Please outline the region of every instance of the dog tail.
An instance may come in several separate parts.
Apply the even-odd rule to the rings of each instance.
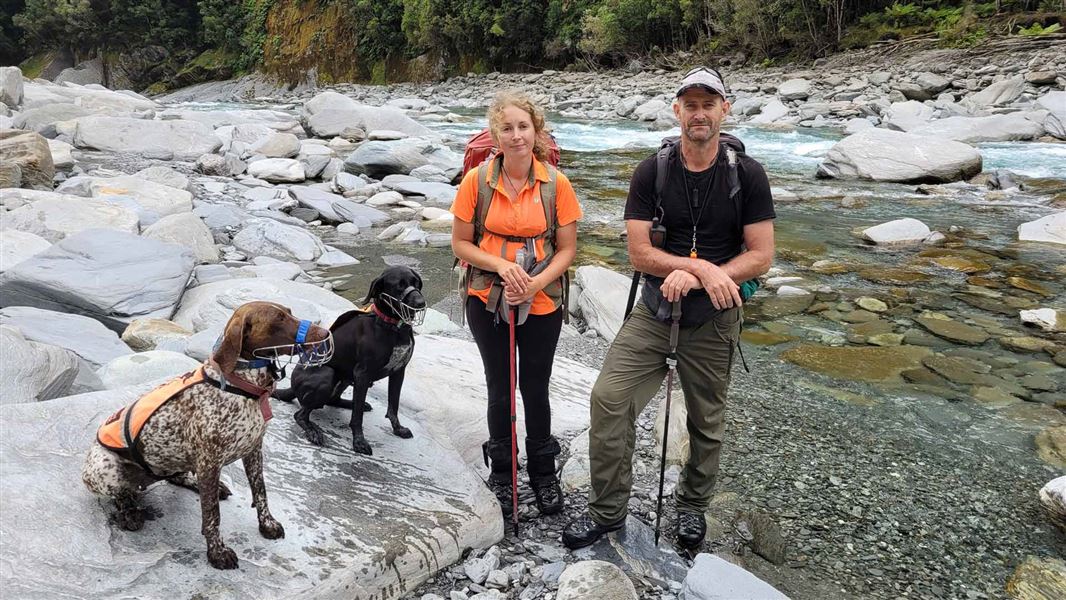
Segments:
[[[272,397],[285,402],[292,402],[296,397],[296,393],[292,387],[284,389],[277,389],[272,393]]]

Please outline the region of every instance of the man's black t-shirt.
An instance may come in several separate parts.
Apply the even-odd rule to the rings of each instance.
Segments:
[[[737,166],[741,189],[740,196],[741,215],[737,215],[736,205],[729,197],[728,156],[722,148],[710,169],[698,173],[686,172],[678,157],[679,150],[675,150],[669,162],[669,172],[664,186],[660,214],[661,222],[667,231],[665,251],[678,256],[689,256],[692,245],[693,222],[698,220],[696,228],[696,249],[699,258],[721,265],[740,254],[742,247],[742,226],[776,217],[768,179],[762,166],[755,160],[741,153],[737,154]],[[639,164],[632,177],[624,215],[625,219],[652,221],[655,208],[656,158],[654,154]],[[682,326],[703,324],[715,311],[705,290],[691,290],[682,302]],[[659,311],[662,298],[660,289],[662,278],[647,275],[642,298],[653,313]],[[668,310],[659,312],[661,318],[668,315]]]

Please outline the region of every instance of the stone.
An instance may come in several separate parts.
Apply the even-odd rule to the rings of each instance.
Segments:
[[[910,134],[956,141],[968,144],[986,142],[998,142],[1036,139],[1045,134],[1044,125],[1039,121],[1032,119],[1025,113],[1010,113],[980,117],[955,116],[936,120],[909,130]]]
[[[981,154],[974,148],[965,144],[875,128],[861,131],[848,137],[834,145],[818,168],[818,176],[823,178],[862,179],[891,182],[910,183],[947,182],[968,179],[981,171],[982,165]]]
[[[0,405],[16,404],[48,400],[66,395],[73,384],[78,372],[78,358],[69,351],[57,346],[28,341],[17,328],[4,324],[0,326],[0,344],[3,348],[3,358],[0,362]]]
[[[12,267],[23,261],[50,248],[52,244],[43,238],[32,233],[10,229],[4,230],[0,238],[0,273]]]
[[[9,306],[0,310],[0,324],[17,328],[26,340],[47,345],[57,346],[71,351],[94,370],[116,358],[130,354],[131,350],[115,333],[96,320],[85,316],[64,313],[27,306]]]
[[[188,177],[170,167],[164,166],[152,166],[133,173],[133,177],[192,193],[192,186]]]
[[[301,152],[300,140],[294,135],[290,133],[271,133],[271,134],[258,140],[250,146],[249,152],[254,155],[260,155],[270,158],[287,158],[294,157]]]
[[[481,584],[485,582],[488,576],[493,570],[497,570],[500,564],[501,553],[498,547],[494,546],[481,557],[468,559],[463,565],[463,570],[468,579],[477,584]]]
[[[97,374],[106,389],[116,389],[146,383],[160,383],[195,370],[202,363],[185,355],[176,352],[159,350],[151,350],[117,357],[98,370]]]
[[[80,176],[69,179],[57,188],[56,192],[74,194],[106,201],[128,207],[136,212],[142,226],[149,226],[165,216],[183,213],[190,213],[193,208],[191,192],[132,176],[104,177],[94,177]]]
[[[1026,241],[1059,244],[1066,244],[1066,211],[1061,211],[1018,226],[1018,241]]]
[[[232,244],[239,250],[251,256],[266,256],[286,261],[316,261],[326,250],[325,246],[318,237],[302,228],[284,224],[272,219],[258,218],[248,222],[232,240]]]
[[[0,558],[11,570],[4,583],[5,597],[158,597],[164,588],[166,597],[251,599],[331,596],[349,598],[391,598],[403,595],[460,558],[463,548],[484,548],[503,538],[503,524],[495,497],[449,445],[403,407],[400,415],[415,437],[404,440],[379,427],[366,427],[366,437],[379,455],[388,457],[390,468],[380,469],[380,457],[355,457],[351,451],[325,452],[307,443],[294,427],[276,426],[291,422],[297,406],[277,403],[263,442],[264,471],[272,514],[287,528],[285,539],[267,540],[261,537],[245,476],[239,461],[222,470],[233,496],[221,503],[222,535],[241,560],[239,569],[221,573],[206,565],[200,506],[195,494],[173,485],[158,485],[149,491],[145,502],[158,509],[140,532],[124,532],[109,521],[110,505],[89,494],[79,483],[85,452],[102,420],[152,387],[148,384],[67,398],[63,401],[1,406],[0,416],[6,431],[0,442],[5,485],[23,492],[6,499],[0,522],[5,538]],[[316,414],[316,424],[342,438],[349,434],[346,416]],[[310,539],[345,540],[349,543],[309,543]],[[40,522],[65,523],[64,527],[39,527]],[[172,557],[186,557],[177,571]],[[191,568],[203,576],[188,576]]]
[[[682,580],[686,571],[685,562],[665,540],[660,540],[660,545],[655,545],[653,529],[631,515],[626,518],[625,527],[603,536],[591,546],[572,552],[574,557],[583,561],[591,559],[608,562],[618,567],[632,579],[641,580],[666,588],[673,582]]]
[[[3,307],[30,304],[41,308],[85,315],[98,319],[111,329],[121,331],[131,319],[144,316],[169,318],[181,297],[195,262],[191,251],[175,245],[108,229],[93,229],[71,235],[44,252],[24,261],[0,275],[0,303]]]
[[[1066,91],[1057,90],[1053,90],[1040,97],[1037,101],[1037,105],[1041,108],[1048,111],[1043,123],[1044,127],[1049,134],[1059,139],[1066,139]]]
[[[692,567],[683,581],[681,593],[684,600],[788,600],[785,595],[743,568],[712,554],[700,553],[696,557]]]
[[[62,122],[71,121],[83,117],[93,115],[93,111],[73,104],[60,103],[34,107],[23,111],[14,119],[13,126],[17,129],[23,129],[37,132],[47,138],[53,138],[57,135],[56,124]]]
[[[24,92],[23,83],[23,75],[20,68],[16,66],[5,66],[0,68],[0,103],[4,104],[11,108],[17,108],[22,104]]]
[[[864,239],[875,244],[883,245],[919,243],[931,233],[929,227],[917,219],[909,218],[903,218],[884,223],[862,230],[861,234]]]
[[[609,342],[613,340],[621,326],[624,319],[624,311],[629,291],[630,282],[628,278],[618,273],[599,266],[582,266],[576,270],[575,281],[581,292],[577,302],[582,315],[589,327]]]
[[[9,185],[0,180],[4,187],[24,187],[32,189],[49,191],[53,190],[53,178],[55,174],[55,168],[50,147],[47,140],[38,133],[8,129],[0,130],[0,155],[5,165],[17,165],[21,174],[19,185]]]
[[[789,111],[788,107],[779,100],[775,98],[764,105],[761,109],[758,114],[751,118],[750,123],[755,124],[767,124],[775,122],[787,116]]]
[[[997,342],[1002,346],[1010,350],[1022,352],[1044,352],[1055,348],[1055,343],[1049,340],[1044,339],[1031,336],[1011,336],[997,338]]]
[[[861,297],[856,300],[856,304],[865,310],[878,313],[884,312],[888,310],[888,305],[882,301],[878,299],[870,297]]]
[[[1066,331],[1066,311],[1062,311],[1050,308],[1040,308],[1042,309],[1023,310],[1019,312],[1020,319],[1024,324],[1038,327],[1044,331],[1055,332],[1059,332]]]
[[[916,318],[915,321],[924,328],[939,337],[958,343],[972,345],[981,345],[991,336],[982,329],[947,318],[941,318],[937,316],[924,315]]]
[[[1039,498],[1043,507],[1054,524],[1066,533],[1066,476],[1061,476],[1050,481],[1042,487],[1039,493]]]
[[[909,101],[892,103],[883,116],[884,125],[893,130],[904,132],[926,125],[933,117],[934,112],[932,108],[920,102],[911,100]]]
[[[1066,562],[1059,558],[1050,557],[1044,558],[1029,556],[1015,570],[1006,583],[1006,590],[1008,597],[1012,600],[1049,600],[1066,597]]]
[[[168,320],[153,318],[144,318],[131,321],[122,334],[121,339],[130,348],[139,352],[153,350],[160,344],[174,340],[184,340],[194,333]]]
[[[190,212],[169,215],[152,224],[142,232],[142,237],[173,243],[187,248],[191,250],[198,264],[204,264],[217,263],[220,259],[213,237],[209,229],[200,218]]]
[[[569,445],[569,457],[563,466],[560,477],[561,485],[565,493],[571,493],[587,491],[590,484],[589,439],[589,431],[585,430],[570,440]]]
[[[169,120],[163,121],[101,116],[79,118],[73,141],[74,147],[92,149],[114,153],[131,153],[164,160],[194,160],[203,154],[212,153],[220,147],[221,143],[210,128],[199,122],[179,120]]]
[[[638,596],[632,583],[622,570],[608,562],[593,560],[585,560],[573,564],[565,569],[559,579],[556,600],[638,600]]]
[[[289,158],[268,158],[249,163],[247,169],[248,175],[273,183],[298,183],[304,181],[306,177],[304,167],[299,161]]]
[[[929,348],[905,345],[894,347],[831,347],[808,344],[802,344],[782,352],[781,358],[798,365],[830,376],[863,381],[899,381],[901,372],[920,366],[923,358],[933,354]]]
[[[433,165],[441,168],[450,179],[458,175],[463,158],[442,144],[426,139],[412,138],[398,141],[371,141],[361,144],[345,160],[345,170],[356,175],[364,174],[376,179],[381,179],[390,174],[408,174],[414,169],[427,165]]]
[[[785,101],[796,100],[804,100],[809,97],[811,88],[811,82],[805,79],[799,78],[786,80],[778,86],[777,93],[778,97]]]
[[[982,90],[965,98],[961,103],[974,111],[991,107],[1004,105],[1012,102],[1018,98],[1023,92],[1025,85],[1024,77],[1019,76],[994,83]]]
[[[423,196],[429,201],[444,206],[450,206],[457,193],[457,187],[451,185],[447,183],[425,182],[382,182],[389,188],[407,196]]]
[[[1049,464],[1059,468],[1066,468],[1066,426],[1062,425],[1058,425],[1045,428],[1034,437],[1037,454],[1040,458]]]

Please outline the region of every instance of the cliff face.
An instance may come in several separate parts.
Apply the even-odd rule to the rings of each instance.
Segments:
[[[266,17],[262,70],[288,81],[296,82],[302,80],[308,71],[316,70],[319,82],[366,80],[371,70],[360,60],[356,48],[356,35],[349,16],[338,3],[329,3],[316,0],[275,0]]]
[[[446,75],[447,63],[439,53],[428,53],[412,59],[403,58],[403,48],[395,48],[398,57],[385,60],[374,60],[361,56],[358,49],[358,30],[342,3],[325,0],[259,0],[266,11],[262,44],[262,71],[292,83],[302,82],[313,71],[319,83],[329,83],[342,81],[384,83],[399,81],[423,81],[441,78]]]

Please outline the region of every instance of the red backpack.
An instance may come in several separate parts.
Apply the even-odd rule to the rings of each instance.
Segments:
[[[498,150],[492,137],[489,129],[485,129],[470,138],[465,146],[462,174],[464,175],[469,171],[477,167],[497,154]],[[557,167],[560,161],[560,151],[554,137],[549,134],[545,133],[548,143],[548,154],[547,163]]]

